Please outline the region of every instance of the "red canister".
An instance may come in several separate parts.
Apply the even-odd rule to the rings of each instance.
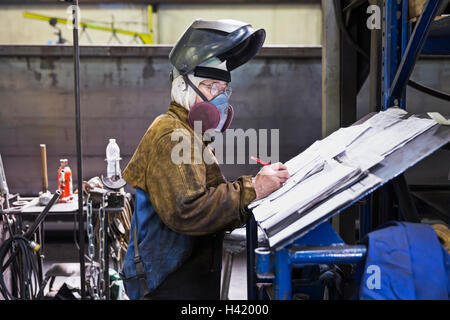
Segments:
[[[68,165],[68,160],[66,159],[60,159],[60,166],[58,169],[58,191],[59,189],[61,191],[61,195],[58,202],[66,202],[72,199],[73,192],[72,173],[70,168]]]

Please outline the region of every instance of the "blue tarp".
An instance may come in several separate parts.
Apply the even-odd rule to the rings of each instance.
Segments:
[[[358,289],[359,299],[366,300],[448,300],[450,296],[450,255],[440,243],[435,232],[431,226],[424,224],[400,222],[391,222],[368,234],[364,241],[368,246],[367,258],[359,267],[361,281]]]

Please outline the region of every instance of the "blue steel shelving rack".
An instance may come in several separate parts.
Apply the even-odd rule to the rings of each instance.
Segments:
[[[393,0],[386,0],[384,6],[383,53],[382,57],[383,69],[383,110],[393,106],[399,106],[405,109],[405,89],[418,58],[421,53],[432,55],[450,55],[450,16],[444,18],[439,21],[434,20],[439,11],[449,1],[439,0],[428,0],[421,15],[416,22],[414,29],[412,23],[408,22],[408,1],[404,0],[400,2]],[[434,29],[432,34],[429,36],[431,29]]]
[[[394,106],[399,106],[406,110],[406,87],[416,62],[421,53],[427,54],[450,55],[450,16],[436,23],[434,20],[440,9],[447,4],[449,0],[428,0],[421,15],[414,26],[408,22],[408,0],[385,0],[383,10],[382,71],[383,75],[382,86],[382,110]],[[362,245],[346,245],[327,220],[306,234],[298,238],[291,244],[276,250],[271,250],[264,248],[257,248],[257,226],[255,221],[252,217],[247,225],[247,262],[248,300],[257,300],[257,291],[256,282],[268,282],[273,284],[273,298],[279,300],[292,300],[292,269],[309,265],[328,264],[352,264],[357,263],[365,259],[366,247]],[[371,230],[370,197],[365,197],[366,204],[360,206],[360,239]],[[433,35],[429,36],[432,25],[434,29]]]

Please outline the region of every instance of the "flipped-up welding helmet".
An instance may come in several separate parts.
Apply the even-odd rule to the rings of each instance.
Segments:
[[[219,20],[215,21],[196,19],[193,23],[180,38],[172,49],[169,55],[169,60],[176,70],[181,75],[185,75],[191,72],[196,76],[202,77],[219,76],[225,81],[230,82],[229,72],[247,62],[255,56],[264,43],[265,37],[265,29],[254,30],[250,24],[235,20]],[[222,61],[226,61],[226,69],[229,71],[222,74],[215,74],[215,70],[208,70],[208,68],[197,66],[212,58],[217,58]]]
[[[197,19],[184,33],[173,47],[169,55],[169,59],[174,68],[171,74],[171,80],[181,75],[185,81],[204,101],[193,106],[189,112],[189,121],[191,125],[197,120],[203,121],[202,132],[216,127],[220,117],[216,108],[211,104],[197,87],[189,79],[188,74],[192,74],[196,77],[214,79],[227,82],[231,81],[231,71],[246,63],[256,55],[264,43],[266,34],[264,29],[254,30],[250,24],[235,20],[220,20],[216,21]],[[207,61],[218,60],[224,63],[226,67],[212,67]],[[233,111],[230,105],[229,116],[224,127],[219,131],[224,131],[231,123]]]

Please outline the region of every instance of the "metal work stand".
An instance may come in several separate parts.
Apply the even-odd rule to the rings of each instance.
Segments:
[[[364,246],[348,245],[338,236],[328,221],[331,217],[344,211],[351,206],[361,201],[366,201],[374,191],[391,181],[395,180],[394,187],[400,190],[399,194],[405,195],[407,186],[401,174],[406,170],[446,145],[450,142],[450,126],[436,125],[388,156],[377,166],[370,171],[381,179],[382,183],[339,209],[331,212],[320,220],[315,222],[291,236],[292,241],[276,248],[257,248],[257,243],[254,238],[257,228],[256,222],[252,218],[247,226],[248,300],[258,299],[257,283],[273,283],[273,299],[292,299],[291,271],[295,268],[300,266],[326,264],[352,264],[360,262],[365,258],[366,250]],[[360,212],[360,238],[371,230],[371,216],[369,210],[370,203],[361,207]],[[408,219],[412,220],[416,218],[416,212],[409,207],[411,199],[398,197],[400,210],[404,215],[409,214]],[[367,120],[370,116],[362,120]]]
[[[255,250],[256,256],[255,268],[257,276],[263,279],[273,279],[273,298],[276,300],[291,300],[293,295],[292,278],[292,269],[310,265],[327,264],[352,264],[360,262],[365,258],[366,252],[366,247],[362,245],[354,245],[350,246],[346,245],[333,229],[330,223],[324,222],[305,236],[298,239],[290,246],[273,251],[266,248],[259,248]]]
[[[109,232],[109,221],[117,214],[123,211],[123,207],[114,208],[106,207],[105,210],[105,217],[103,227],[105,248],[103,258],[105,262],[104,278],[105,280],[105,288],[109,288],[109,265],[110,241],[108,236]],[[73,219],[73,215],[78,213],[77,198],[73,202],[56,204],[50,210],[47,217],[62,221],[70,221]],[[22,225],[22,220],[33,219],[43,211],[42,206],[38,206],[36,205],[38,198],[22,198],[20,199],[30,201],[31,205],[23,209],[17,211],[16,214],[19,220],[19,225]],[[54,264],[55,268],[49,270],[51,277],[62,276],[68,276],[68,267],[71,271],[73,266],[65,266],[69,264]],[[43,251],[44,245],[44,236],[45,224],[43,220],[36,232],[38,242],[41,244],[41,251]],[[42,271],[42,260],[39,255],[38,257],[40,276],[41,282],[44,278]],[[109,290],[105,290],[105,299],[110,299]],[[98,208],[92,208],[98,219],[99,210]],[[70,275],[82,276],[81,272],[77,272]],[[83,230],[79,234],[85,235],[85,231]],[[88,209],[84,206],[83,212]],[[83,240],[79,239],[79,243]]]

